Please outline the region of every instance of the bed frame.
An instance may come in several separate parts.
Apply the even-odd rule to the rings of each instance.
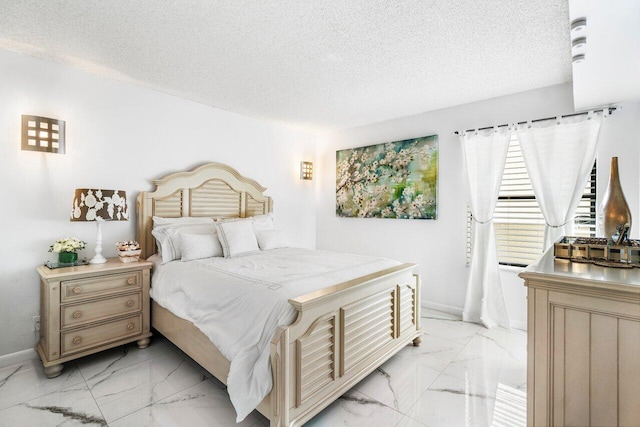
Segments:
[[[313,417],[409,343],[420,345],[422,332],[420,324],[420,280],[414,264],[403,264],[288,300],[299,313],[293,325],[278,328],[271,342],[272,391],[256,409],[270,420],[270,426],[299,426]],[[137,237],[144,259],[157,252],[152,231],[152,216],[173,217],[191,216],[221,218],[241,218],[272,212],[272,199],[263,194],[266,189],[253,180],[244,177],[231,167],[218,163],[209,163],[187,172],[174,173],[155,181],[156,191],[140,193],[137,198]],[[202,332],[190,322],[176,316],[152,301],[152,326],[208,371],[225,384],[229,370],[229,362]]]

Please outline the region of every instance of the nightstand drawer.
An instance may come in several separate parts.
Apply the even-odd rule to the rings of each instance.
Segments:
[[[128,337],[140,334],[142,329],[142,315],[122,319],[92,327],[71,331],[61,333],[61,354],[62,356],[107,343]]]
[[[107,299],[70,305],[61,307],[61,328],[67,328],[123,315],[136,313],[141,310],[141,292],[119,296]]]
[[[61,301],[65,302],[112,294],[132,290],[141,289],[142,281],[141,273],[137,272],[131,272],[133,273],[108,275],[108,276],[95,277],[77,280],[63,281],[62,285]]]

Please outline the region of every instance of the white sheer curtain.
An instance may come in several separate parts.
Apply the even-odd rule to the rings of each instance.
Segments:
[[[499,325],[510,329],[510,324],[505,304],[501,285],[493,223],[492,219],[498,197],[511,134],[511,130],[507,128],[495,128],[487,131],[463,133],[460,137],[462,148],[468,199],[473,218],[473,237],[470,273],[463,313],[463,320],[482,324],[489,328]]]
[[[602,117],[589,112],[589,116],[570,117],[536,123],[523,124],[518,127],[517,132],[527,170],[529,174],[534,192],[546,222],[544,246],[545,251],[561,236],[571,234],[573,217],[583,193],[595,160],[598,135]]]

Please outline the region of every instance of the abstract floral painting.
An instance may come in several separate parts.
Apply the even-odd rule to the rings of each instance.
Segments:
[[[350,149],[336,151],[336,216],[344,217],[418,219],[437,219],[438,149],[437,135]]]

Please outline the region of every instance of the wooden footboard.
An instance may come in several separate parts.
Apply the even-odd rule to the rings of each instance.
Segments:
[[[339,397],[410,342],[418,343],[422,332],[420,325],[420,283],[413,264],[404,264],[290,300],[299,313],[297,320],[291,326],[279,328],[271,342],[271,354],[274,385],[271,394],[271,426],[297,426],[307,421]]]
[[[289,300],[300,314],[292,325],[278,328],[271,342],[271,362],[274,388],[257,409],[271,421],[271,426],[298,426],[307,421],[339,397],[409,343],[419,344],[422,332],[420,324],[420,281],[413,264],[404,264]],[[152,306],[152,326],[226,385],[230,364],[205,335],[189,321],[179,318],[154,302]]]

